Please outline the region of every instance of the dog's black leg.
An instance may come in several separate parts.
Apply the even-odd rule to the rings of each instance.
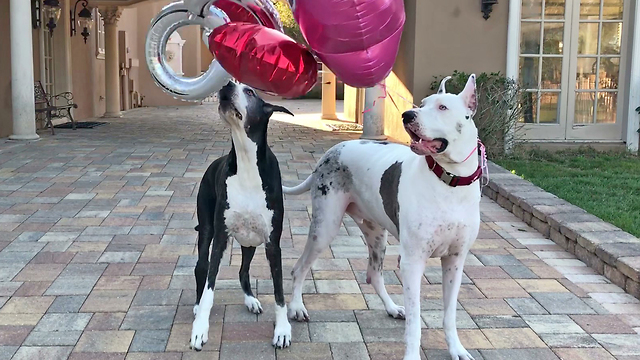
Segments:
[[[198,260],[195,267],[194,272],[196,280],[196,301],[194,309],[194,316],[197,312],[197,308],[203,293],[207,279],[209,264],[209,250],[212,238],[213,238],[213,229],[208,224],[203,226],[198,226]]]
[[[280,247],[271,243],[265,245],[266,251],[266,255],[269,262],[270,266],[274,289],[274,293],[276,305],[281,306],[285,305],[283,285],[282,265],[281,252]]]
[[[291,326],[288,321],[287,310],[284,297],[282,268],[281,251],[278,240],[277,242],[270,242],[265,245],[267,258],[270,264],[272,279],[274,287],[276,322],[274,332],[273,345],[279,348],[289,347],[291,340]]]
[[[214,234],[214,226],[216,199],[213,190],[210,186],[204,186],[201,184],[197,200],[197,211],[198,225],[194,228],[198,233],[198,260],[194,269],[194,273],[196,280],[196,302],[193,311],[196,316],[198,309],[206,283],[209,265],[209,252]],[[204,185],[209,182],[205,180]],[[204,179],[207,179],[206,173]]]
[[[239,279],[243,290],[245,295],[245,304],[250,312],[257,314],[259,314],[263,312],[260,302],[257,300],[252,292],[249,273],[250,269],[250,264],[256,251],[256,247],[247,247],[241,246],[242,254],[242,262],[241,267],[239,273]]]
[[[213,242],[213,247],[211,253],[207,278],[204,290],[200,299],[196,316],[193,324],[191,338],[191,347],[199,351],[208,340],[209,320],[210,313],[214,302],[214,291],[216,278],[218,273],[222,257],[226,248],[228,240],[226,229],[224,226],[216,226],[216,229]]]

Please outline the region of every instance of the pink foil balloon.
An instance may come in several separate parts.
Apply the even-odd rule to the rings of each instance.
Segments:
[[[391,71],[398,52],[405,16],[403,0],[294,0],[293,5],[294,16],[307,42],[319,58],[346,84],[356,87],[371,87],[384,80]]]

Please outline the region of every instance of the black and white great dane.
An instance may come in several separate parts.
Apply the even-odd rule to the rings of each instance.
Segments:
[[[405,128],[412,140],[410,146],[381,142],[358,140],[343,142],[333,147],[321,158],[312,174],[301,184],[293,188],[284,188],[285,194],[300,194],[311,189],[312,199],[312,218],[307,242],[302,255],[293,268],[293,293],[289,308],[289,317],[301,321],[308,320],[309,316],[302,299],[302,286],[306,275],[315,260],[329,245],[338,233],[344,214],[349,214],[356,222],[364,235],[369,251],[367,282],[371,284],[383,302],[388,314],[396,318],[406,318],[405,342],[406,346],[404,360],[419,360],[421,333],[420,308],[420,287],[427,260],[431,257],[440,257],[443,272],[444,330],[449,352],[453,360],[472,360],[473,358],[460,342],[456,327],[456,305],[466,256],[478,234],[480,222],[480,187],[476,181],[482,172],[477,154],[478,134],[472,118],[477,108],[475,75],[471,75],[463,91],[457,95],[445,93],[444,88],[446,79],[442,82],[438,93],[425,98],[418,109],[410,110],[402,114]],[[400,264],[405,307],[396,305],[385,290],[382,274],[383,262],[387,240],[387,230],[400,241]]]
[[[218,92],[220,115],[231,128],[232,144],[230,153],[214,161],[206,171],[200,184],[197,200],[198,261],[195,268],[196,286],[196,304],[193,309],[195,317],[192,329],[190,344],[193,349],[200,350],[208,338],[209,318],[214,300],[214,291],[216,278],[224,252],[233,237],[241,246],[242,260],[239,277],[244,294],[244,302],[250,312],[258,314],[262,313],[261,304],[252,292],[249,273],[250,263],[258,246],[265,243],[265,252],[270,265],[275,297],[275,324],[273,345],[280,348],[289,346],[291,341],[291,328],[287,316],[287,309],[284,297],[280,242],[284,212],[280,169],[277,159],[267,144],[267,130],[270,117],[276,110],[294,115],[283,107],[264,102],[251,87],[230,82]]]

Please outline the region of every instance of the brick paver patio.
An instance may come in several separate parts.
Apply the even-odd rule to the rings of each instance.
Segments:
[[[137,109],[105,126],[90,130],[64,130],[31,144],[0,142],[0,359],[30,360],[85,359],[97,360],[298,359],[402,359],[404,322],[388,318],[371,286],[365,283],[366,249],[357,226],[347,218],[338,237],[314,267],[305,287],[305,300],[311,316],[311,323],[293,323],[294,341],[290,349],[275,351],[270,344],[274,320],[272,289],[265,253],[259,249],[251,270],[252,283],[266,311],[258,317],[246,311],[237,276],[241,259],[238,246],[226,254],[218,281],[208,343],[200,353],[188,349],[194,299],[195,227],[194,215],[197,185],[208,164],[230,148],[229,134],[212,105],[185,108]],[[510,359],[525,360],[569,359],[574,360],[640,359],[640,302],[485,197],[482,204],[482,228],[465,267],[465,276],[459,299],[458,321],[461,340],[478,360]],[[307,176],[315,163],[331,145],[357,135],[337,134],[273,121],[269,137],[286,182],[292,184]],[[423,346],[426,360],[448,359],[442,329],[442,308],[439,259],[430,259],[422,287]],[[286,216],[282,244],[286,279],[304,245],[309,223],[309,194],[286,198]],[[385,276],[388,289],[396,301],[402,302],[397,257],[397,241],[391,239],[385,262]],[[309,109],[309,103],[288,103],[296,113]],[[285,290],[290,291],[290,279],[285,281]]]

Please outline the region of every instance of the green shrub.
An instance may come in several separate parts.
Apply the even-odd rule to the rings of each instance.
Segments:
[[[494,158],[504,156],[507,143],[511,146],[521,139],[521,126],[519,120],[522,116],[523,104],[532,101],[530,92],[525,93],[516,82],[498,73],[484,73],[478,74],[476,81],[478,101],[478,108],[474,119],[480,138],[485,145],[489,157]],[[455,70],[452,77],[446,84],[446,92],[457,94],[463,90],[470,74]],[[435,77],[431,85],[431,91],[437,91],[443,77]]]
[[[299,26],[293,16],[290,6],[285,1],[272,0],[276,9],[279,14],[281,22],[283,26],[284,33],[300,44],[307,46],[307,43],[302,34]]]

